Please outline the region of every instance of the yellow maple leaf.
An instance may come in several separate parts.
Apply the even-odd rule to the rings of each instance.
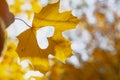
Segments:
[[[70,42],[69,42],[62,36],[62,32],[66,30],[68,30],[74,28],[79,21],[76,17],[72,16],[71,11],[62,13],[59,13],[59,1],[58,3],[52,4],[50,4],[43,8],[40,12],[35,14],[33,22],[33,28],[37,30],[38,29],[42,27],[50,25],[50,26],[54,26],[55,28],[55,33],[53,37],[52,38],[54,43],[55,49],[55,57],[61,61],[64,62],[66,58],[70,56],[72,52],[70,46]]]
[[[50,67],[48,60],[48,55],[51,54],[55,55],[56,58],[63,62],[64,62],[66,58],[70,56],[72,52],[70,46],[70,42],[69,42],[65,39],[62,37],[62,31],[69,29],[74,28],[78,21],[76,18],[71,15],[71,12],[59,13],[58,10],[59,5],[58,4],[60,3],[56,3],[56,4],[49,5],[42,9],[42,11],[40,13],[36,14],[35,15],[33,23],[33,26],[29,29],[22,33],[18,36],[19,42],[17,49],[18,54],[21,58],[22,59],[26,59],[26,58],[30,60],[32,63],[35,69],[39,70],[44,73],[48,71]],[[55,35],[53,37],[48,39],[49,43],[49,45],[47,49],[40,49],[40,47],[38,45],[36,37],[36,30],[37,30],[42,27],[47,25],[51,25],[55,26]],[[37,15],[41,15],[39,16],[43,17],[42,21],[41,18]],[[47,21],[45,20],[44,17],[45,18],[49,20]],[[44,15],[41,14],[46,14]],[[57,18],[54,17],[59,17]]]

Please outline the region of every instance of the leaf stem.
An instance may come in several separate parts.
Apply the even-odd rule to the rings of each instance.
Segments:
[[[31,26],[29,25],[23,20],[19,18],[15,18],[15,20],[19,20],[23,22],[29,27],[31,28]]]

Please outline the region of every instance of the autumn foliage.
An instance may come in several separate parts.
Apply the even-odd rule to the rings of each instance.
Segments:
[[[108,0],[109,3],[103,5],[101,1],[90,0],[94,3],[90,3],[85,0],[78,0],[82,3],[76,3],[77,7],[73,6],[74,1],[70,0],[71,2],[69,3],[70,7],[68,11],[64,4],[64,0],[48,0],[48,2],[43,5],[38,3],[43,0],[15,0],[13,4],[9,4],[9,0],[0,0],[0,55],[1,53],[0,60],[0,80],[120,80],[120,25],[119,14],[117,13],[117,9],[109,8],[112,5],[106,5],[111,3],[118,4],[117,0],[114,2]],[[11,25],[15,23],[15,19],[16,20],[22,21],[28,28],[24,31],[17,35],[16,39],[11,39],[8,35],[6,29],[12,27]],[[30,19],[33,13],[34,15],[32,22],[32,25],[28,25],[22,18],[17,18],[17,16],[22,13],[26,14],[28,19]],[[30,9],[26,10],[20,8],[28,3],[31,5]],[[41,43],[44,43],[42,47]],[[111,12],[109,15],[109,10]],[[40,31],[43,30],[43,32]]]

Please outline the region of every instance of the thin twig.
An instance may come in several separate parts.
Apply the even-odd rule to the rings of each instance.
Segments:
[[[19,18],[14,18],[17,20],[19,20],[23,22],[29,27],[32,27],[29,25],[23,20]]]

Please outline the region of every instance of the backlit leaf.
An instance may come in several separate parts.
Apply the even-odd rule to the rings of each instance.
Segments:
[[[33,26],[29,29],[22,33],[18,36],[19,42],[17,49],[17,51],[21,59],[30,59],[30,60],[32,63],[34,68],[38,70],[39,70],[44,73],[49,70],[50,65],[49,64],[48,59],[48,55],[51,54],[55,55],[56,58],[63,62],[67,59],[66,58],[70,56],[72,52],[70,46],[70,42],[69,42],[65,39],[64,39],[62,35],[62,31],[63,31],[74,28],[75,26],[78,22],[77,18],[73,17],[71,13],[72,12],[59,13],[58,11],[59,7],[59,3],[57,3],[49,5],[42,9],[42,11],[40,13],[36,14],[35,15],[33,23]],[[53,37],[48,39],[48,41],[49,45],[47,49],[41,49],[38,45],[37,41],[38,35],[41,36],[43,36],[38,33],[35,32],[44,26],[49,26],[47,25],[54,26],[55,28],[55,35],[53,35]],[[48,37],[50,36],[45,36]],[[36,36],[37,34],[37,38]]]

